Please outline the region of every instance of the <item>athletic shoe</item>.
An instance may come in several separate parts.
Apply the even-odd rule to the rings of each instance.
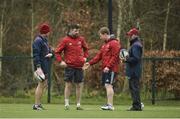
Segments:
[[[114,107],[112,105],[108,104],[105,105],[100,108],[103,110],[109,110],[113,111],[114,109]]]
[[[76,107],[76,110],[84,110],[84,109],[80,107]]]
[[[39,104],[39,107],[43,109],[41,110],[47,110],[41,105],[43,104]]]
[[[127,111],[142,111],[142,109],[140,108],[129,107],[131,108],[127,109]]]
[[[69,110],[70,109],[69,105],[65,105],[65,110]]]
[[[39,105],[35,105],[34,103],[33,108],[33,110],[43,110]]]

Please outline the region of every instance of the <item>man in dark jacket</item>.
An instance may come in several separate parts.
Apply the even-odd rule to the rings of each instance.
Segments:
[[[142,110],[141,106],[140,93],[140,83],[141,69],[141,65],[142,49],[142,45],[140,40],[138,36],[139,32],[135,27],[128,32],[127,33],[127,34],[130,38],[130,44],[129,55],[125,61],[126,63],[126,74],[128,78],[129,82],[129,88],[131,93],[132,101],[133,101],[132,106],[129,110],[130,111],[140,111]]]
[[[38,81],[38,85],[35,92],[35,104],[33,106],[33,110],[40,110],[44,109],[41,104],[41,98],[43,94],[44,89],[47,87],[47,82],[49,66],[49,60],[51,56],[52,58],[52,52],[48,44],[48,39],[47,39],[50,33],[50,26],[48,24],[44,23],[40,25],[39,30],[40,34],[36,37],[32,45],[33,51],[33,60],[35,73],[39,74],[37,75],[41,75],[45,76],[45,77]]]
[[[70,24],[68,28],[67,36],[63,37],[65,38],[60,39],[60,41],[55,51],[56,60],[60,63],[60,65],[65,67],[65,79],[64,77],[65,85],[64,95],[65,99],[65,110],[68,110],[69,108],[69,98],[71,91],[73,81],[76,85],[76,93],[77,105],[76,109],[78,110],[82,110],[82,108],[80,106],[81,97],[83,86],[83,80],[84,80],[82,67],[86,61],[86,60],[88,56],[88,47],[84,37],[80,36],[79,35],[80,26],[77,24]],[[64,54],[64,59],[62,58],[62,54]]]

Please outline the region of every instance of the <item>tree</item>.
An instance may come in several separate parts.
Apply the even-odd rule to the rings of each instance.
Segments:
[[[0,28],[0,57],[4,56],[3,55],[2,48],[3,44],[2,46],[3,43],[4,31],[4,26],[3,25],[5,12],[6,4],[6,0],[4,0],[2,6],[3,4],[2,9],[1,17]],[[2,74],[2,59],[0,59],[0,78]]]
[[[122,10],[124,3],[124,1],[123,0],[119,0],[117,1],[118,7],[118,12],[119,12],[118,16],[118,20],[117,23],[118,21],[117,30],[117,38],[120,38],[121,33],[122,29],[122,23],[123,25],[122,21],[123,22],[122,18],[123,20],[122,16],[123,12],[122,14]]]
[[[169,0],[168,2],[166,15],[165,22],[164,30],[163,41],[163,49],[165,52],[166,48],[167,40],[167,36],[168,22],[169,17],[170,7],[171,1]]]

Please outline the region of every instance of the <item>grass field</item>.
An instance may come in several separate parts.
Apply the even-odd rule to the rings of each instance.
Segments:
[[[129,107],[125,105],[115,105],[115,110],[113,111],[104,111],[100,109],[100,106],[102,105],[83,105],[83,108],[86,110],[77,110],[75,109],[75,105],[71,105],[71,106],[70,110],[64,110],[64,106],[59,104],[44,104],[45,108],[47,108],[47,110],[37,111],[32,110],[32,104],[0,104],[0,118],[180,118],[180,106],[172,106],[154,105],[156,106],[149,105],[145,105],[144,111],[136,112],[130,112],[125,110]]]

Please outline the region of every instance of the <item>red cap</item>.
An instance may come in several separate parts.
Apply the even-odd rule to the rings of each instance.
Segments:
[[[134,35],[138,35],[139,33],[138,29],[134,28],[131,29],[131,30],[127,32],[127,35],[130,36]]]
[[[39,29],[41,34],[48,34],[46,33],[50,32],[50,26],[48,24],[44,23],[42,24],[41,24]]]

